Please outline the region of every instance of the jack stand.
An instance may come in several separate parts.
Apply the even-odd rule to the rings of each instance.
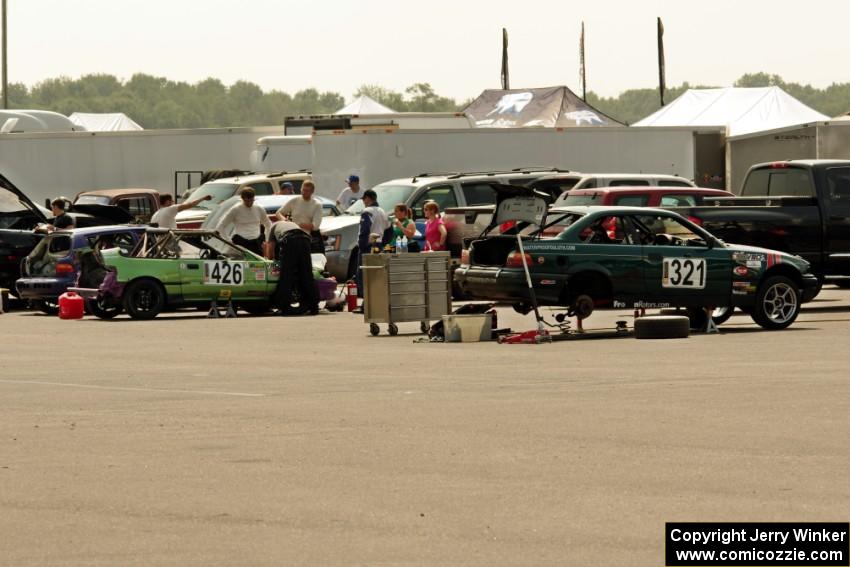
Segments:
[[[623,320],[618,320],[620,321],[616,321],[616,327],[615,332],[620,333],[628,332],[627,322]]]
[[[633,314],[634,319],[645,316],[645,308],[637,308],[637,306],[634,310],[634,316]]]
[[[712,314],[714,310],[713,308],[705,308],[706,315],[707,317],[707,321],[705,331],[706,334],[719,333],[719,330],[716,325],[712,318]]]
[[[584,333],[585,331],[583,327],[583,318],[579,317],[576,317],[576,331],[574,332],[580,333]]]
[[[221,318],[222,316],[219,311],[217,300],[214,299],[211,304],[211,307],[207,315],[208,318]],[[228,303],[226,308],[224,317],[229,318],[236,318],[237,316],[232,304],[232,300],[228,300]]]

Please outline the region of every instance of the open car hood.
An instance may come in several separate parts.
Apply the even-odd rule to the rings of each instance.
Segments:
[[[72,205],[69,212],[87,214],[97,218],[109,221],[109,224],[126,224],[134,221],[135,217],[126,210],[116,205],[88,204],[82,204],[80,205]]]
[[[0,173],[0,193],[6,193],[6,195],[0,195],[0,199],[6,197],[19,201],[23,206],[32,211],[32,212],[41,222],[46,223],[47,219],[40,209],[21,191],[10,181]]]
[[[496,192],[496,209],[487,231],[498,225],[508,222],[524,222],[538,226],[544,225],[548,207],[545,194],[528,187],[503,184],[491,184],[492,189]]]

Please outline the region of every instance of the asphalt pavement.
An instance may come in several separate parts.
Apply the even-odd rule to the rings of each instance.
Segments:
[[[418,343],[418,324],[400,324],[401,335],[370,337],[361,316],[343,313],[297,318],[261,317],[209,320],[197,312],[169,314],[145,323],[127,319],[66,321],[29,312],[0,314],[0,564],[11,565],[662,565],[665,521],[847,521],[850,412],[850,292],[827,288],[787,331],[763,332],[744,314],[735,315],[718,333],[675,340],[595,339],[532,345]],[[500,309],[499,323],[520,330],[534,328],[533,318]],[[585,323],[592,328],[607,328],[630,313],[596,313]]]

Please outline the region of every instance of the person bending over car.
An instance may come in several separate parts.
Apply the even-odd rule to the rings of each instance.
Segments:
[[[35,228],[34,232],[41,233],[49,233],[55,230],[70,230],[75,228],[74,220],[71,216],[67,214],[65,210],[66,206],[66,201],[60,197],[51,201],[51,207],[54,217],[53,222],[45,225],[42,224]]]
[[[270,240],[276,242],[277,259],[280,266],[280,273],[274,296],[274,300],[282,315],[318,314],[318,295],[316,285],[313,277],[310,244],[311,238],[304,230],[292,221],[277,221],[269,232]],[[297,296],[298,308],[293,308],[293,291]]]
[[[244,187],[240,193],[241,203],[236,203],[222,216],[215,229],[219,231],[232,223],[234,227],[232,238],[233,243],[244,247],[259,255],[263,255],[262,248],[261,231],[260,226],[264,227],[267,235],[271,232],[271,222],[263,207],[254,203],[255,192],[251,187]]]

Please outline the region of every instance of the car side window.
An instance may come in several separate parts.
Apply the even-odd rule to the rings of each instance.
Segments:
[[[615,198],[614,204],[620,206],[628,206],[643,207],[647,206],[648,201],[648,197],[644,195],[626,195]]]
[[[142,197],[134,197],[132,198],[122,199],[116,204],[125,210],[134,217],[135,220],[148,220],[152,214],[152,209],[149,199]]]
[[[697,199],[692,195],[665,195],[661,198],[660,207],[672,207],[695,206],[697,205]]]
[[[490,185],[484,184],[466,184],[462,186],[462,190],[467,205],[490,205],[494,204],[496,199],[495,192]]]
[[[429,188],[416,199],[412,207],[416,219],[424,219],[423,205],[426,201],[435,201],[442,213],[446,208],[457,206],[457,201],[455,195],[453,186],[448,185]]]
[[[53,237],[50,241],[48,250],[52,254],[64,254],[71,250],[71,240],[70,236],[64,235],[53,236]]]
[[[826,173],[829,190],[830,198],[833,202],[850,203],[850,168],[829,168]]]
[[[663,215],[637,215],[635,221],[643,245],[671,246],[705,246],[701,236],[697,235],[688,227],[675,218]]]
[[[612,179],[608,185],[612,187],[623,186],[649,186],[650,184],[648,180],[634,179]]]
[[[582,241],[587,244],[631,244],[631,241],[626,241],[626,227],[624,223],[624,218],[620,216],[607,216],[598,219],[582,231],[581,236]]]
[[[249,186],[252,187],[256,195],[273,195],[273,188],[271,182],[259,182],[250,184]]]

